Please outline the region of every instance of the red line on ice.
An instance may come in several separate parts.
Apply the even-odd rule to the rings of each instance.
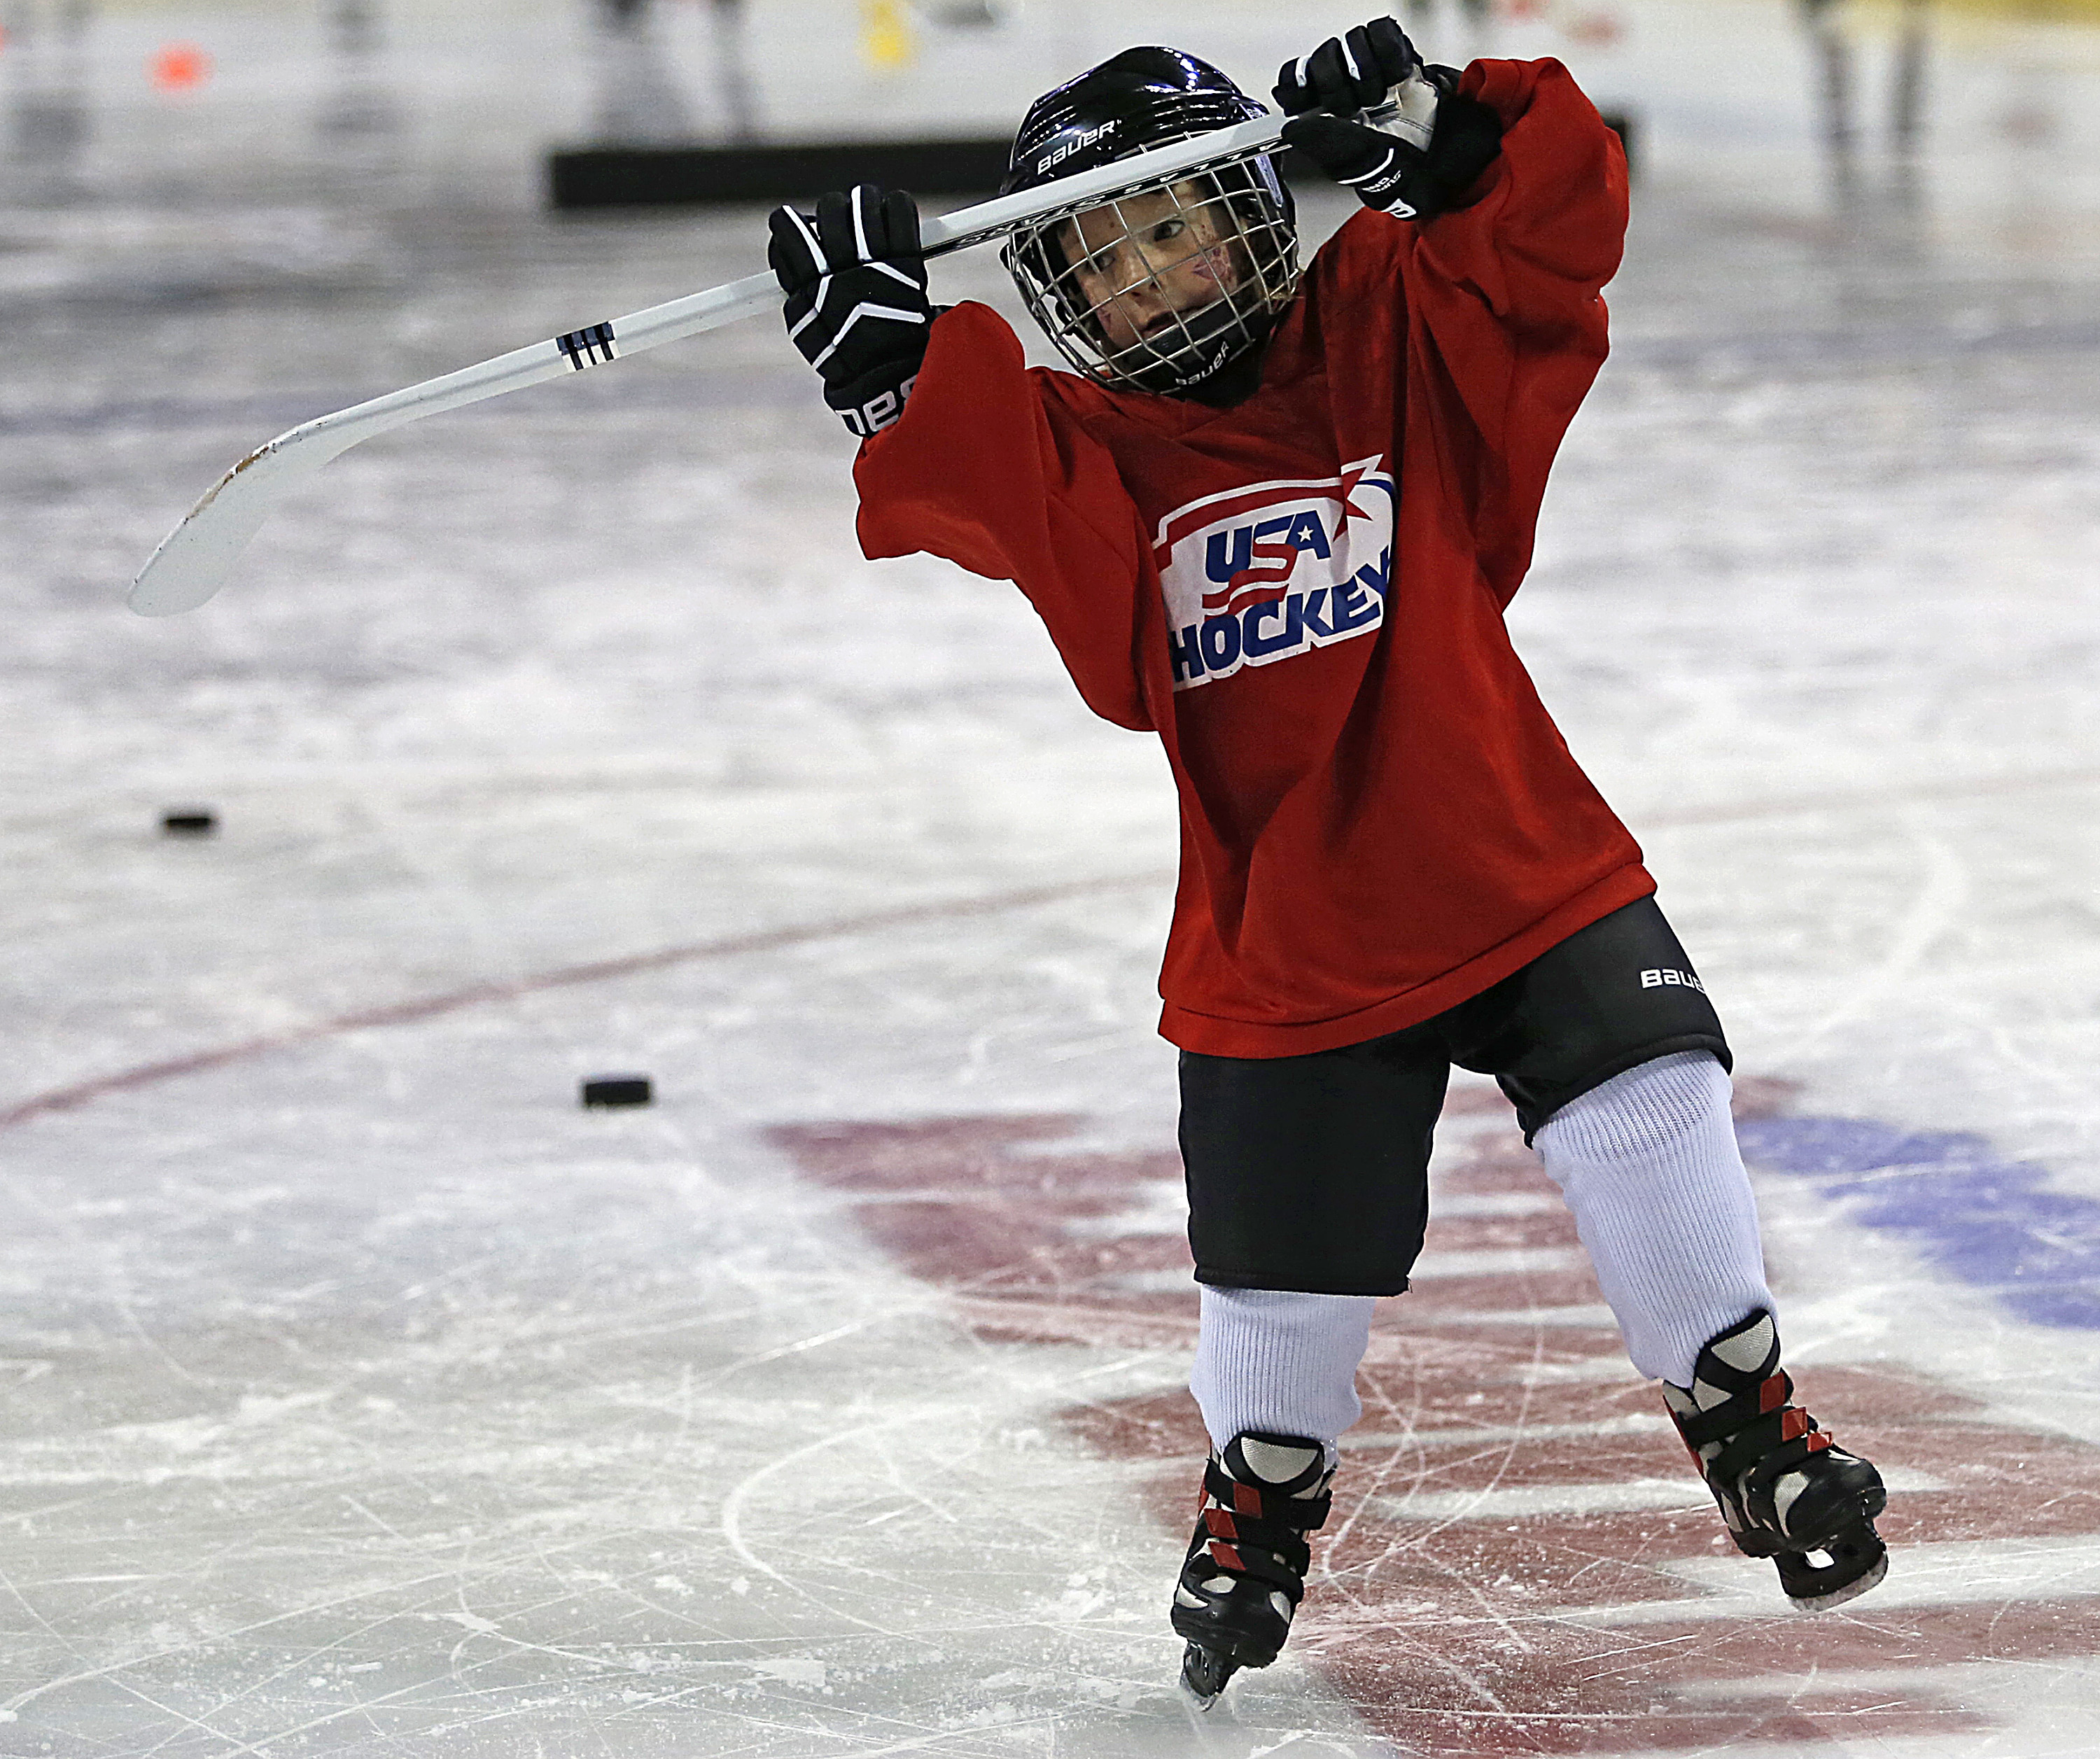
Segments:
[[[37,1094],[0,1111],[0,1130],[49,1114],[73,1109],[106,1096],[253,1060],[354,1032],[412,1024],[473,1007],[566,987],[608,981],[702,961],[773,951],[827,939],[1003,912],[1108,893],[1170,884],[1171,874],[1148,873],[1021,888],[973,898],[930,902],[809,924],[754,932],[632,955],[562,967],[518,980],[483,984],[347,1012],[280,1032],[140,1065]]]
[[[36,1094],[0,1111],[0,1130],[90,1103],[97,1099],[233,1065],[352,1032],[410,1024],[454,1012],[562,987],[609,981],[697,961],[781,949],[815,941],[929,922],[993,914],[1065,899],[1173,883],[1171,873],[1154,872],[1018,890],[980,897],[906,906],[818,924],[744,935],[564,968],[512,981],[483,984],[338,1016],[282,1032],[144,1064]],[[1942,778],[1848,793],[1833,792],[1638,814],[1639,824],[1654,829],[1705,826],[1854,809],[1900,800],[1960,799],[2100,783],[2100,769],[2023,775]]]

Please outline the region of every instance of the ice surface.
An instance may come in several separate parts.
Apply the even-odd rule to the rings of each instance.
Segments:
[[[1445,1122],[1422,1286],[1380,1318],[1324,1563],[1294,1649],[1195,1726],[1177,1704],[1164,1609],[1202,1443],[1183,1379],[1195,1312],[1178,1234],[1171,1056],[1151,1032],[1174,835],[1164,765],[1145,742],[1088,721],[1018,597],[935,564],[858,560],[844,439],[772,328],[757,324],[406,431],[342,459],[267,528],[234,584],[194,618],[143,622],[122,589],[164,530],[246,447],[306,416],[756,267],[761,214],[549,220],[534,212],[534,154],[595,113],[585,17],[520,1],[506,29],[435,2],[386,15],[383,56],[330,63],[319,15],[157,7],[104,12],[70,89],[53,8],[11,14],[0,104],[48,150],[7,161],[0,243],[11,348],[0,391],[0,1755],[683,1755],[2067,1754],[2100,1750],[2100,1344],[2079,1298],[2099,1288],[2100,761],[2093,747],[2100,451],[2100,42],[2071,28],[1942,20],[1929,157],[1911,180],[1876,147],[1886,48],[1860,20],[1869,128],[1846,181],[1816,154],[1808,56],[1780,4],[1643,0],[1608,43],[1571,7],[1499,27],[1512,51],[1556,52],[1645,125],[1634,251],[1612,294],[1617,354],[1571,437],[1514,625],[1569,739],[1635,827],[1732,1032],[1791,1355],[1814,1409],[1899,1481],[1886,1586],[1821,1620],[1788,1616],[1767,1567],[1723,1550],[1542,1179],[1491,1096],[1462,1086]],[[940,34],[885,85],[853,70],[853,7],[752,4],[761,110],[779,125],[991,126],[1045,81],[1137,37],[1189,41],[1256,82],[1298,42],[1254,4],[1037,9],[1006,34]],[[660,20],[664,51],[712,128],[699,7]],[[139,70],[178,36],[214,51],[216,84],[157,95]],[[655,1076],[654,1109],[585,1114],[576,1081],[615,1068]],[[983,257],[938,268],[937,291],[1013,304]],[[162,840],[161,809],[215,806],[216,839]],[[382,118],[346,148],[340,102],[356,82]],[[51,117],[73,88],[94,125],[75,151]]]

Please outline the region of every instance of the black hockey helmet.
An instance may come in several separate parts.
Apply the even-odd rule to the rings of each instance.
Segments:
[[[1002,256],[1031,313],[1062,355],[1083,372],[1105,383],[1167,393],[1193,385],[1261,342],[1295,289],[1299,274],[1294,209],[1268,156],[1144,186],[1079,212],[1063,214],[1013,233]],[[1129,48],[1035,100],[1017,134],[1002,193],[1026,190],[1266,113],[1266,108],[1208,62],[1173,48]]]

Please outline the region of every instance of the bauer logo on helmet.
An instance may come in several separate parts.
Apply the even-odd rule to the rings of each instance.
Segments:
[[[1101,140],[1113,131],[1117,125],[1112,120],[1073,135],[1038,159],[1035,165],[1035,175],[1041,176],[1066,159]]]

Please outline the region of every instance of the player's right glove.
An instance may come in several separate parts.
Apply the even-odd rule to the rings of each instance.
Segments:
[[[1291,119],[1282,130],[1285,143],[1305,153],[1335,180],[1354,190],[1367,207],[1425,220],[1458,205],[1500,151],[1501,124],[1490,108],[1458,94],[1460,74],[1450,68],[1425,66],[1396,21],[1385,16],[1325,42],[1310,55],[1282,66],[1273,96]],[[1410,89],[1389,130],[1353,120],[1358,112],[1378,109],[1402,86]]]
[[[769,262],[787,295],[785,313],[789,336],[821,377],[827,403],[855,434],[866,438],[897,420],[923,361],[933,311],[929,302],[916,205],[911,195],[865,184],[818,197],[813,216],[783,206],[771,214]]]
[[[1283,64],[1273,95],[1281,108],[1292,116],[1318,109],[1336,117],[1348,117],[1387,104],[1390,92],[1411,78],[1424,64],[1396,20],[1383,16],[1348,31],[1344,37],[1329,37],[1309,55]]]

